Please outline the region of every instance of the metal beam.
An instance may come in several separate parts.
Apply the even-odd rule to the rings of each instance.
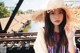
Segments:
[[[21,5],[24,0],[19,0],[19,1],[14,10],[6,26],[4,30],[4,33],[6,33],[9,27],[13,20],[15,16],[18,11],[18,9],[19,9]]]

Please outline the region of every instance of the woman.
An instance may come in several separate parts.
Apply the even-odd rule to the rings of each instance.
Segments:
[[[43,29],[42,27],[38,33],[36,40],[34,44],[34,47],[35,53],[77,53],[77,51],[76,47],[74,43],[75,43],[73,40],[76,29],[75,26],[69,25],[71,24],[67,21],[69,20],[71,16],[70,17],[70,13],[68,9],[69,8],[61,7],[64,6],[62,2],[62,0],[54,0],[54,3],[53,0],[51,0],[48,5],[51,6],[53,3],[55,6],[51,8],[48,10],[44,11],[44,21],[45,25]],[[58,2],[57,4],[55,2],[55,1]],[[58,4],[58,7],[57,5]],[[55,7],[57,8],[54,8]]]

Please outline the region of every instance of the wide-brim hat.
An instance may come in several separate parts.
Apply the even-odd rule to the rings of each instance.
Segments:
[[[41,22],[41,21],[44,21],[44,18],[45,18],[45,11],[53,10],[53,9],[61,8],[64,9],[66,11],[66,19],[67,19],[67,23],[70,23],[71,22],[73,25],[77,23],[80,26],[78,23],[79,23],[79,21],[78,18],[79,16],[75,14],[74,10],[65,4],[64,2],[64,0],[49,0],[49,2],[48,3],[45,10],[40,10],[35,13],[34,13],[31,15],[31,18],[33,21],[36,21],[36,22]],[[72,23],[72,22],[74,22]],[[73,23],[75,23],[73,24]],[[77,10],[77,9],[76,10]]]

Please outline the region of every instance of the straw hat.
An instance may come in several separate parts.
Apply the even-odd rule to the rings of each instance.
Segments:
[[[75,22],[76,24],[75,20],[76,21],[78,22],[76,18],[78,16],[75,16],[73,10],[64,3],[64,0],[49,0],[48,4],[47,5],[45,10],[41,10],[37,12],[32,14],[32,18],[31,19],[37,22],[44,21],[45,13],[45,11],[51,10],[55,9],[60,8],[64,9],[66,12],[67,22]]]
[[[43,19],[45,15],[45,11],[51,10],[59,8],[63,8],[66,12],[67,13],[67,17],[70,16],[70,9],[64,4],[64,0],[49,0],[48,4],[47,5],[45,10],[40,10],[37,12],[32,14],[32,20],[37,21],[43,21]]]

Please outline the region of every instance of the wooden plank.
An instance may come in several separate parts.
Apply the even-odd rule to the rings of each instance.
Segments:
[[[37,35],[37,32],[35,32],[23,33],[19,32],[21,33],[0,33],[0,37],[3,36],[29,36],[32,35],[30,36]]]
[[[33,37],[29,38],[4,38],[0,39],[1,43],[3,41],[32,41],[36,39],[36,37]]]

